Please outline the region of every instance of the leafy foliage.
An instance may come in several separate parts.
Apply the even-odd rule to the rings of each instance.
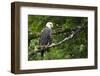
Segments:
[[[35,48],[39,46],[39,39],[41,30],[45,27],[46,23],[50,21],[51,23],[52,21],[54,25],[52,39],[53,39],[53,43],[55,43],[59,42],[65,38],[65,37],[70,35],[72,30],[76,30],[78,29],[74,27],[80,26],[84,26],[84,29],[77,34],[71,39],[62,44],[55,47],[49,48],[47,52],[45,52],[44,58],[41,58],[41,57],[40,53],[38,53],[34,55],[30,56],[29,54],[28,56],[28,60],[43,60],[41,59],[47,60],[62,59],[66,59],[81,58],[87,58],[88,53],[87,46],[88,42],[87,44],[87,28],[88,28],[87,26],[88,22],[86,17],[76,17],[54,16],[49,16],[33,15],[29,15],[28,18],[28,53],[33,52]]]

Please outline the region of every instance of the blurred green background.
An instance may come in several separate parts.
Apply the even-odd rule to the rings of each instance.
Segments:
[[[42,60],[40,53],[36,53],[35,55],[31,55],[29,54],[30,52],[34,52],[35,47],[39,46],[39,42],[40,34],[41,30],[45,27],[46,23],[50,21],[51,23],[52,21],[54,25],[53,30],[53,36],[52,34],[53,43],[57,43],[63,40],[65,37],[70,35],[73,27],[75,31],[76,30],[78,29],[76,28],[74,27],[80,26],[84,26],[84,29],[79,32],[71,39],[70,39],[67,41],[63,43],[62,44],[55,47],[50,48],[49,51],[50,52],[45,52],[43,60],[49,60],[62,59],[66,59],[83,58],[87,58],[88,54],[87,46],[88,42],[87,38],[88,32],[87,33],[88,25],[88,18],[86,17],[73,17],[65,16],[67,17],[63,16],[50,16],[34,15],[28,15],[28,56],[28,60]],[[60,31],[65,30],[62,32]]]

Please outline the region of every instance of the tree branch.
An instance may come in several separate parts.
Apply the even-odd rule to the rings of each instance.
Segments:
[[[63,40],[59,42],[54,44],[54,43],[46,47],[47,48],[55,47],[62,44],[63,43],[68,40],[74,37],[76,34],[76,32],[77,34],[80,30],[81,32],[83,27],[77,27],[77,30],[72,31],[74,30],[72,30],[70,35],[69,36],[64,38]],[[30,52],[29,55],[33,55],[39,52],[41,52],[36,46],[34,50],[35,51]]]

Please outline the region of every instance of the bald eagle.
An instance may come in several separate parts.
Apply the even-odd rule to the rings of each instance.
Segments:
[[[40,36],[39,44],[40,46],[41,57],[45,56],[44,55],[45,50],[46,51],[48,46],[52,44],[52,31],[53,23],[51,22],[47,22],[46,25],[46,27],[42,29]]]

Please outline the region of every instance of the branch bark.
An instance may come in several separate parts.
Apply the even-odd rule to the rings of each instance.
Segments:
[[[72,38],[79,32],[83,30],[81,29],[84,27],[79,27],[81,26],[77,27],[77,30],[72,31],[74,30],[72,30],[70,35],[67,37],[66,37],[61,41],[57,43],[54,43],[48,46],[47,48],[55,47],[62,44],[63,43]],[[42,52],[40,51],[39,50],[39,49],[35,47],[34,51],[30,52],[29,55],[33,55],[39,52]]]

